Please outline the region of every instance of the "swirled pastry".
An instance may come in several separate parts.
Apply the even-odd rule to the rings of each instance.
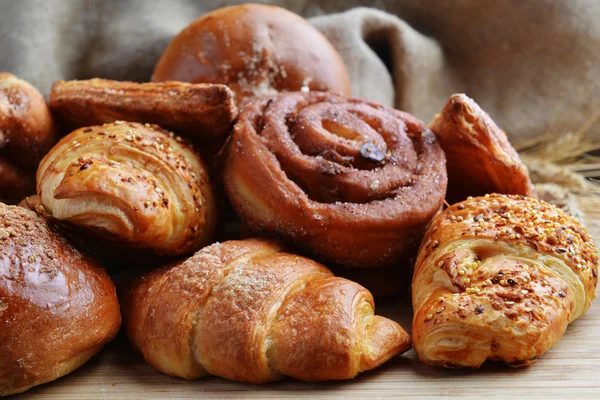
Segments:
[[[595,297],[598,267],[597,248],[579,222],[556,207],[544,202],[520,196],[495,194],[468,200],[454,205],[435,218],[423,240],[415,267],[412,288],[414,316],[413,329],[415,348],[421,361],[445,366],[478,367],[486,360],[501,361],[521,365],[542,354],[561,339],[569,323],[583,315]]]
[[[447,157],[448,189],[447,199],[451,204],[465,199],[469,196],[476,196],[492,193],[515,194],[530,196],[535,194],[527,168],[521,161],[518,154],[508,140],[506,135],[482,109],[471,99],[463,94],[454,94],[449,99],[441,112],[430,125],[431,130],[435,133]]]
[[[0,203],[0,396],[22,392],[34,386],[54,380],[73,371],[102,349],[118,332],[121,320],[119,306],[114,286],[107,274],[94,260],[78,251],[34,213],[21,207],[9,206]]]
[[[9,73],[0,73],[0,201],[11,203],[16,203],[26,196],[35,193],[35,173],[38,163],[57,140],[56,127],[49,109],[43,97],[33,86]]]
[[[279,236],[295,243],[331,262],[348,266],[372,267],[394,264],[415,254],[420,240],[429,221],[441,209],[447,184],[444,155],[434,136],[423,123],[408,114],[364,100],[317,92],[305,93],[296,92],[262,98],[249,103],[240,114],[227,150],[223,180],[234,208],[251,229],[260,233]]]
[[[50,96],[50,107],[67,122],[76,128],[113,122],[119,120],[156,124],[185,134],[191,138],[208,139],[221,139],[229,133],[237,112],[233,97],[233,93],[226,85],[208,84],[193,84],[178,82],[148,83],[122,82],[97,78],[88,80],[59,81],[54,84]]]
[[[78,129],[65,137],[53,148],[40,164],[37,176],[37,191],[42,205],[50,216],[103,236],[111,241],[113,245],[151,250],[156,253],[170,255],[190,253],[209,243],[215,227],[216,213],[212,189],[202,161],[182,140],[155,125],[117,122],[110,124]]]
[[[410,337],[396,322],[374,314],[373,298],[368,291],[356,283],[335,276],[324,266],[306,258],[288,253],[279,243],[261,239],[215,243],[203,249],[188,259],[167,267],[149,272],[134,281],[121,298],[128,336],[135,347],[153,367],[170,375],[192,379],[210,374],[242,382],[260,383],[278,380],[286,376],[312,381],[354,378],[360,372],[372,369],[410,348]]]

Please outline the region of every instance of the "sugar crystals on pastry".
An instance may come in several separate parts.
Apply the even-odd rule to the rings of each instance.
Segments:
[[[154,125],[118,121],[110,124],[81,128],[64,137],[48,154],[41,163],[37,175],[37,192],[43,207],[50,216],[97,235],[107,240],[114,246],[145,249],[159,254],[176,255],[192,252],[209,243],[212,237],[216,223],[215,203],[210,182],[202,161],[194,151],[178,137]]]

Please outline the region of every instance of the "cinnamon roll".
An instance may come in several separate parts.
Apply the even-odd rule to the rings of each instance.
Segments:
[[[392,265],[415,254],[420,240],[429,222],[442,206],[447,184],[444,154],[435,137],[423,123],[411,115],[368,101],[320,92],[295,92],[260,98],[249,103],[240,114],[226,152],[224,174],[224,185],[235,209],[245,223],[255,232],[287,239],[330,262],[347,266],[366,267]]]
[[[37,176],[37,192],[44,209],[50,216],[105,238],[115,245],[127,248],[139,248],[165,255],[178,255],[192,252],[209,243],[215,227],[216,213],[212,189],[202,161],[180,138],[154,125],[119,122],[78,129],[61,140],[41,162]]]

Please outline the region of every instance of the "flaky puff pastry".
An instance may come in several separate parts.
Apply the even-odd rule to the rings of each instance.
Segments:
[[[535,193],[526,167],[521,161],[518,154],[508,140],[506,135],[480,107],[476,102],[463,94],[453,94],[442,110],[430,125],[430,129],[435,133],[447,157],[448,185],[447,199],[451,204],[465,199],[469,196],[478,196],[490,193],[517,194],[534,197]]]
[[[123,82],[96,78],[88,80],[60,81],[54,83],[50,95],[50,108],[74,128],[113,122],[121,120],[155,124],[184,133],[192,139],[222,139],[228,134],[237,115],[233,92],[225,85],[199,83],[195,84],[176,82],[147,83]]]
[[[293,92],[254,100],[244,108],[237,121],[227,150],[223,179],[225,188],[237,213],[252,231],[264,235],[274,235],[293,242],[328,262],[355,267],[376,267],[396,265],[415,255],[421,238],[432,218],[442,207],[447,182],[444,154],[431,131],[420,121],[411,115],[365,100],[319,92]]]
[[[276,242],[259,238],[213,244],[203,249],[188,259],[165,268],[149,272],[135,280],[121,298],[128,336],[135,347],[153,367],[170,375],[191,379],[211,374],[233,380],[254,383],[274,381],[288,376],[303,380],[316,381],[353,378],[360,372],[374,368],[411,347],[410,336],[395,322],[374,314],[373,298],[368,291],[356,283],[335,276],[324,266],[306,258],[285,252],[285,248]]]
[[[545,352],[561,339],[569,323],[577,319],[587,310],[595,296],[598,265],[597,248],[579,222],[556,207],[544,202],[521,196],[493,194],[465,201],[452,206],[436,217],[422,242],[415,268],[412,286],[414,316],[413,325],[414,344],[419,358],[422,362],[450,367],[479,367],[485,360],[502,361],[520,366]]]
[[[57,142],[57,135],[56,126],[49,109],[42,95],[33,86],[9,73],[0,73],[0,201],[11,203],[16,203],[26,196],[35,193],[35,173],[39,162],[46,153]]]
[[[216,212],[212,189],[202,161],[180,138],[154,125],[120,122],[78,129],[62,139],[41,162],[37,175],[37,193],[46,212],[52,217],[96,233],[123,247],[147,249],[159,254],[174,255],[189,253],[210,242],[216,223]]]

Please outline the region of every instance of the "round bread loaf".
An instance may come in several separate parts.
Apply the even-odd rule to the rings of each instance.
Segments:
[[[78,251],[50,228],[44,220],[33,212],[20,207],[10,206],[0,203],[0,396],[22,392],[36,385],[51,381],[69,373],[82,365],[117,334],[121,320],[115,288],[105,271],[92,259]]]
[[[297,91],[304,87],[312,90],[333,92],[346,95],[350,94],[350,85],[346,69],[339,55],[332,45],[319,31],[298,15],[276,6],[247,4],[218,9],[201,17],[192,23],[173,39],[157,64],[151,81],[177,81],[198,83],[202,82],[226,84],[236,93],[236,103],[241,106],[256,96],[284,91]]]

